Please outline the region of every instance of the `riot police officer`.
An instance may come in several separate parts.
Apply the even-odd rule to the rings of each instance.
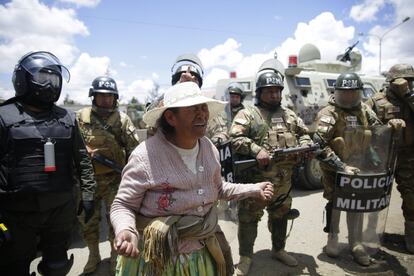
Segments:
[[[117,85],[114,79],[106,76],[100,76],[93,80],[89,93],[89,97],[92,97],[92,107],[88,107],[81,109],[78,113],[79,124],[87,146],[88,150],[92,157],[97,185],[97,189],[94,203],[95,205],[95,212],[90,221],[86,224],[82,224],[82,230],[85,241],[89,249],[89,257],[84,269],[84,273],[90,273],[96,270],[97,266],[101,260],[99,249],[99,230],[101,202],[104,201],[109,229],[109,240],[112,244],[114,237],[113,229],[109,221],[109,211],[113,200],[117,192],[121,177],[120,173],[116,168],[112,167],[107,163],[102,163],[102,156],[121,169],[126,163],[127,159],[139,142],[139,138],[134,125],[128,115],[118,110],[118,92]],[[111,249],[111,272],[115,273],[116,256],[115,251]]]
[[[245,97],[244,88],[241,84],[236,82],[231,82],[227,87],[225,92],[227,99],[229,103],[225,105],[225,109],[219,116],[215,117],[211,123],[209,123],[207,131],[206,136],[210,138],[213,143],[217,146],[229,139],[228,132],[230,128],[232,122],[236,115],[240,110],[244,109],[243,101]]]
[[[10,240],[4,243],[0,250],[0,275],[29,275],[30,262],[36,257],[37,248],[42,252],[42,259],[38,266],[38,271],[43,275],[66,275],[73,264],[73,255],[68,259],[67,255],[71,234],[76,221],[76,207],[74,175],[79,175],[82,204],[86,222],[93,212],[93,200],[96,183],[93,174],[93,168],[75,118],[75,114],[54,104],[60,97],[63,80],[69,81],[69,72],[52,53],[40,51],[26,54],[19,61],[14,70],[12,80],[15,90],[15,96],[0,106],[0,160],[1,165],[0,176],[0,211],[3,223],[9,230]]]
[[[403,130],[399,143],[398,158],[395,175],[397,186],[402,198],[402,208],[405,221],[405,241],[407,250],[411,253],[414,253],[414,175],[413,171],[414,167],[414,93],[413,89],[414,79],[414,73],[413,66],[406,64],[396,64],[390,68],[386,79],[389,83],[381,92],[376,94],[366,102],[371,106],[383,123],[386,123],[393,119],[401,119],[405,121],[406,126]]]
[[[200,59],[196,55],[189,53],[190,54],[185,54],[178,56],[176,60],[171,69],[171,76],[172,74],[171,84],[174,85],[179,82],[183,82],[190,81],[196,82],[200,88],[202,88],[204,71],[203,66]]]
[[[378,126],[382,124],[372,109],[361,101],[362,95],[363,84],[359,76],[355,73],[343,73],[336,79],[334,95],[329,101],[327,106],[320,110],[316,118],[316,124],[317,128],[313,138],[315,142],[321,144],[321,151],[317,157],[320,161],[320,165],[322,170],[322,182],[324,186],[324,192],[323,196],[329,201],[326,206],[327,220],[327,227],[323,230],[328,233],[328,238],[325,250],[328,256],[335,258],[339,256],[338,238],[340,218],[340,211],[333,209],[333,203],[336,172],[342,172],[348,175],[358,174],[361,169],[352,165],[358,162],[368,150],[369,144],[372,134],[369,129],[373,126]],[[346,215],[348,231],[348,240],[352,255],[355,261],[362,266],[366,266],[370,265],[370,257],[362,243],[363,217],[363,213],[357,213],[349,211]]]
[[[281,106],[282,92],[284,87],[282,74],[274,69],[266,69],[258,72],[256,82],[255,106],[248,106],[237,113],[229,132],[232,139],[232,149],[242,158],[255,158],[260,166],[252,170],[242,177],[236,175],[237,179],[244,178],[242,182],[271,181],[274,186],[274,195],[270,202],[264,204],[250,199],[239,201],[239,210],[238,214],[239,222],[238,232],[240,261],[236,271],[237,275],[247,275],[251,264],[254,243],[257,236],[258,222],[263,215],[263,210],[266,206],[269,216],[268,225],[272,240],[272,256],[288,266],[296,266],[299,262],[285,251],[285,246],[288,216],[290,212],[292,200],[290,196],[292,170],[297,161],[296,158],[289,158],[273,161],[270,155],[272,149],[281,148],[286,148],[304,145],[311,143],[307,128],[299,117],[291,110]]]

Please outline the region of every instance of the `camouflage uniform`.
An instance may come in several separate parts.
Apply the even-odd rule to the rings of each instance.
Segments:
[[[108,118],[104,118],[95,112],[93,107],[88,107],[79,111],[77,115],[82,134],[88,147],[98,150],[98,153],[114,161],[122,167],[126,164],[127,159],[139,142],[138,136],[135,128],[131,120],[125,113],[115,110]],[[94,169],[97,186],[95,197],[95,212],[93,216],[86,225],[80,219],[82,228],[84,239],[88,246],[96,246],[99,242],[99,225],[101,218],[101,201],[103,200],[105,205],[106,217],[109,228],[109,238],[111,245],[114,238],[114,233],[109,218],[109,211],[118,189],[121,178],[121,175],[110,168],[93,160]]]
[[[346,163],[351,161],[351,159],[356,160],[365,153],[370,142],[371,134],[367,129],[370,126],[377,125],[381,125],[381,123],[373,111],[365,104],[362,102],[360,108],[348,109],[344,109],[336,105],[333,99],[330,100],[327,106],[320,110],[316,118],[316,134],[323,139],[325,146],[322,145],[322,151],[321,155],[325,157],[330,156],[333,152],[341,161]],[[334,188],[336,169],[327,164],[322,161],[320,164],[322,171],[322,182],[324,186],[324,196],[328,201],[332,200]]]
[[[263,210],[266,206],[269,215],[268,226],[269,230],[272,234],[272,243],[273,251],[277,252],[285,247],[287,221],[286,214],[290,211],[292,199],[289,194],[291,187],[291,180],[292,170],[297,160],[286,159],[275,162],[271,162],[267,169],[263,169],[255,168],[243,176],[243,182],[250,182],[269,181],[274,184],[274,193],[273,200],[265,206],[263,202],[258,202],[254,199],[247,199],[239,201],[239,230],[238,234],[239,242],[239,252],[240,256],[252,257],[253,249],[254,242],[257,236],[257,228],[258,222],[264,214]],[[273,149],[278,148],[286,148],[309,144],[311,140],[308,134],[308,130],[301,119],[291,110],[280,106],[276,111],[271,112],[261,107],[253,106],[249,106],[237,113],[230,130],[230,136],[232,139],[232,146],[235,153],[246,158],[256,158],[257,154],[263,149],[269,152]]]
[[[385,123],[392,119],[403,119],[406,123],[406,128],[404,128],[402,138],[399,143],[399,151],[395,177],[397,184],[397,188],[401,194],[403,203],[402,206],[403,213],[405,220],[414,221],[414,113],[407,105],[407,104],[397,98],[387,86],[382,92],[375,95],[366,102],[370,105],[377,114],[381,121]]]
[[[412,97],[413,93],[411,90],[411,103],[408,90],[413,87],[408,87],[406,79],[414,81],[414,72],[411,65],[403,64],[391,67],[390,72],[394,69],[395,76],[390,75],[388,79],[391,83],[377,94],[367,101],[367,104],[371,106],[383,123],[387,123],[390,119],[404,119],[406,126],[403,130],[401,138],[399,142],[398,159],[395,174],[397,186],[402,198],[402,205],[403,215],[405,219],[405,234],[407,249],[414,254],[414,110]],[[402,97],[396,96],[404,93],[408,93]]]
[[[236,115],[240,110],[244,109],[244,105],[242,104],[232,108],[228,103],[225,107],[225,111],[222,112],[209,123],[206,133],[206,136],[217,146],[229,139],[229,135],[228,133],[232,122]],[[231,111],[230,113],[230,107]]]

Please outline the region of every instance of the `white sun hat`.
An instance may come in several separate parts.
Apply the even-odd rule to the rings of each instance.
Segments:
[[[224,105],[227,103],[210,98],[206,97],[201,94],[201,90],[195,82],[184,82],[182,83],[178,83],[170,88],[165,92],[163,100],[158,107],[151,110],[145,113],[143,117],[143,121],[149,126],[156,127],[157,120],[159,119],[165,110],[169,108],[182,107],[186,107],[206,103],[208,107],[210,115],[210,120],[218,115],[222,111],[224,110]]]

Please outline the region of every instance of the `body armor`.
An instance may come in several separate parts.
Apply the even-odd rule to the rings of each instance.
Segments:
[[[11,104],[1,107],[1,117],[7,130],[8,136],[6,153],[1,161],[1,165],[3,169],[4,182],[0,184],[0,192],[12,193],[25,192],[44,192],[67,191],[72,189],[72,180],[73,174],[71,168],[73,167],[72,160],[72,135],[75,124],[75,115],[64,109],[53,106],[49,117],[45,119],[37,119],[22,110],[18,104]],[[56,172],[44,172],[44,145],[48,137],[54,141],[55,150]]]
[[[409,106],[402,101],[398,99],[390,93],[389,97],[383,93],[378,93],[372,97],[373,108],[376,112],[380,120],[385,123],[392,119],[403,119],[406,123],[406,128],[402,129],[402,139],[399,143],[399,147],[402,148],[408,147],[413,148],[414,146],[414,123],[413,119],[414,115],[413,111],[409,107]]]
[[[118,111],[112,113],[105,122],[96,115],[90,107],[81,110],[79,114],[79,124],[86,144],[93,149],[98,149],[97,152],[114,161],[120,166],[123,167],[126,163],[125,143],[121,140],[122,134],[122,121],[123,123],[122,113]],[[113,172],[113,169],[99,163],[93,160],[93,164],[95,169],[95,174],[99,175]]]

